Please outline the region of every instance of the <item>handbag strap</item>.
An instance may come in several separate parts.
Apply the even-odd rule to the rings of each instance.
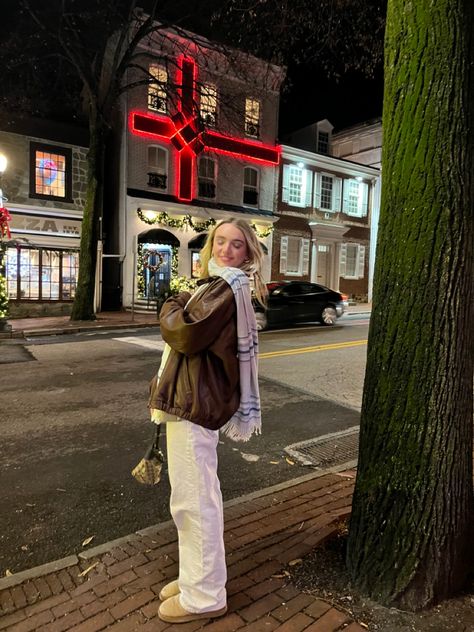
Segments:
[[[155,434],[153,444],[153,448],[158,451],[160,451],[160,440],[161,428],[161,424],[156,424],[155,422]]]

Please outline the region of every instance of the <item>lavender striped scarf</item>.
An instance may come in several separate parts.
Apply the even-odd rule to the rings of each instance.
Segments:
[[[212,257],[208,265],[210,275],[223,278],[230,286],[233,291],[237,309],[237,330],[241,396],[239,408],[229,421],[221,428],[222,432],[234,441],[248,441],[253,434],[261,434],[261,413],[258,380],[258,339],[255,313],[252,305],[249,279],[243,271],[237,268],[218,266]]]

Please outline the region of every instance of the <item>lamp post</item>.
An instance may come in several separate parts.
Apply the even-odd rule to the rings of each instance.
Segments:
[[[8,161],[4,155],[0,153],[0,331],[9,331],[11,326],[7,323],[8,307],[8,301],[5,258],[6,252],[6,242],[4,236],[9,240],[10,234],[8,223],[10,220],[10,216],[4,205],[4,200],[6,200],[3,195],[2,184],[2,178],[7,166]]]

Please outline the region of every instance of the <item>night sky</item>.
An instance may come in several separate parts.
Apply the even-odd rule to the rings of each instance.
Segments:
[[[329,79],[316,67],[305,67],[289,68],[289,74],[292,84],[289,90],[282,93],[280,105],[280,137],[290,132],[316,121],[326,118],[334,125],[335,131],[382,115],[383,79],[382,69],[373,79],[366,78],[361,74],[354,71],[344,76],[337,82],[333,79]]]

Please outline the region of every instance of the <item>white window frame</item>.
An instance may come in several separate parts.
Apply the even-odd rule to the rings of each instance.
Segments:
[[[315,176],[314,207],[323,212],[341,212],[342,183],[342,179],[330,173],[322,172],[317,172]],[[324,208],[321,206],[322,194],[322,180],[323,176],[332,179],[332,185],[331,208]]]
[[[216,199],[217,195],[217,161],[209,156],[200,156],[198,163],[198,197],[202,199]],[[215,194],[213,197],[209,196],[205,196],[199,195],[199,183],[200,181],[212,183],[214,184],[214,190]],[[205,160],[207,163],[212,162],[214,166],[213,169],[213,177],[209,177],[208,175],[201,175],[201,166]]]
[[[305,169],[294,164],[283,165],[282,201],[291,206],[303,208],[306,207],[311,207],[312,192],[313,174],[311,170]],[[295,181],[297,177],[301,179],[301,187],[299,197],[296,201],[293,199],[291,194],[292,184],[299,187],[299,183]]]
[[[217,88],[215,84],[207,83],[201,84],[200,93],[200,118],[202,123],[208,127],[215,127],[217,123]]]
[[[368,184],[355,178],[344,179],[343,186],[343,212],[352,217],[366,217],[368,213]],[[353,191],[357,188],[356,192]]]
[[[166,178],[166,187],[158,187],[160,190],[160,192],[166,192],[168,189],[168,173],[169,157],[169,153],[168,149],[160,145],[152,145],[154,144],[148,146],[147,151],[147,161],[149,181],[149,186],[154,186],[150,184],[150,178],[153,177],[153,174],[165,176]],[[156,150],[158,152],[163,152],[164,156],[164,167],[161,168],[153,163],[150,159],[150,154],[152,150]]]
[[[279,269],[281,273],[287,276],[295,276],[293,277],[307,275],[309,270],[310,246],[310,239],[298,237],[299,236],[283,235],[280,242],[280,264]],[[295,271],[288,271],[288,248],[290,239],[299,241],[299,254],[298,269]]]
[[[339,263],[339,274],[342,278],[355,280],[364,278],[365,274],[365,246],[358,243],[349,242],[341,244]],[[354,259],[355,263],[354,270],[347,270],[348,252],[347,252],[349,248],[355,248]]]
[[[162,65],[154,63],[151,63],[148,69],[149,75],[157,81],[151,81],[148,86],[148,109],[157,112],[166,114],[168,109],[167,104],[167,96],[166,85],[168,81],[168,70]],[[162,104],[158,107],[154,107],[152,102],[154,98],[159,98]]]
[[[243,174],[243,196],[244,196],[246,190],[255,191],[257,195],[257,200],[255,204],[250,204],[245,202],[243,197],[243,205],[248,206],[254,207],[258,207],[259,203],[260,191],[259,192],[260,186],[260,170],[254,167],[249,166],[245,166]],[[246,173],[251,171],[256,174],[256,185],[251,185],[253,184],[246,183]]]
[[[245,102],[245,114],[244,123],[245,135],[254,138],[259,138],[260,136],[261,101],[261,100],[254,97],[246,97]]]

